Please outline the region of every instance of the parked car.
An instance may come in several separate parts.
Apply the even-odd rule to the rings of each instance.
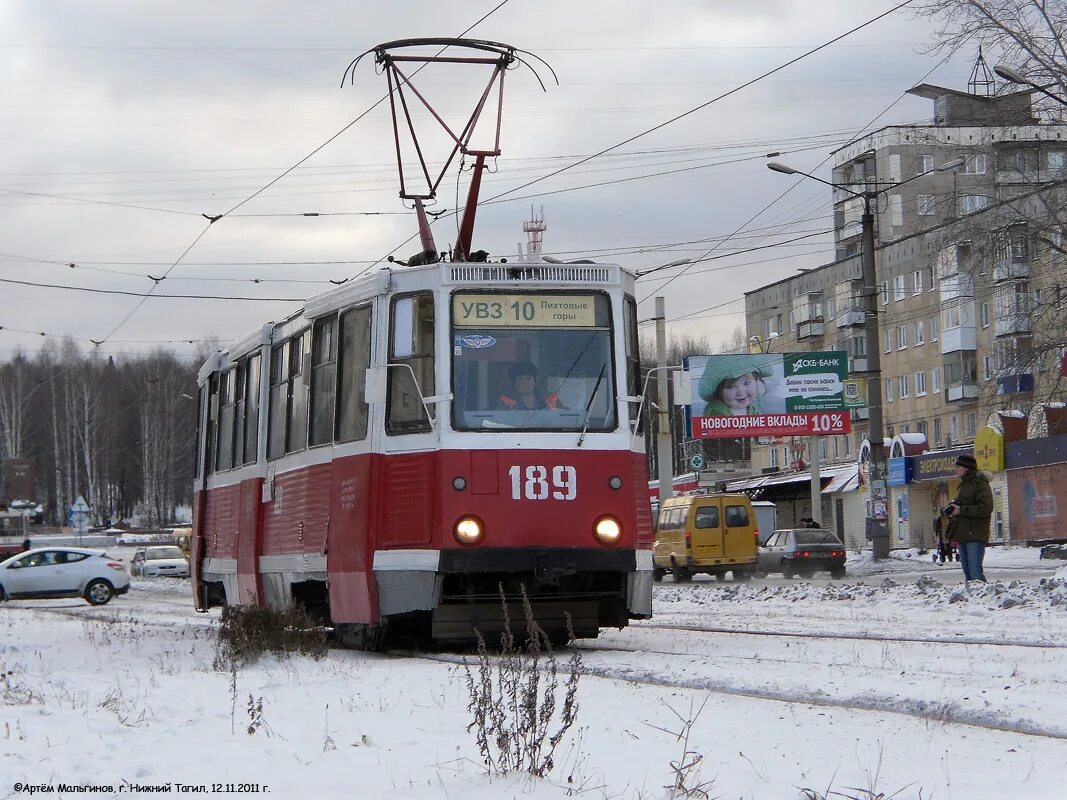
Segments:
[[[82,597],[91,605],[104,605],[114,597],[129,591],[130,577],[123,563],[101,551],[78,548],[52,547],[32,549],[0,562],[0,600]]]
[[[131,562],[131,573],[135,576],[168,576],[189,577],[189,564],[184,553],[180,547],[172,545],[165,546],[151,546],[139,548],[135,553]]]
[[[653,555],[653,579],[659,582],[669,570],[677,582],[689,581],[695,573],[712,574],[722,581],[730,571],[735,581],[748,580],[756,569],[758,531],[755,516],[749,497],[742,494],[715,494],[672,497],[665,500],[659,511]]]
[[[788,529],[776,531],[759,549],[758,564],[759,571],[763,574],[781,572],[785,578],[791,578],[795,575],[810,579],[817,570],[828,570],[832,579],[842,579],[846,573],[846,552],[843,544],[832,531],[824,529]]]

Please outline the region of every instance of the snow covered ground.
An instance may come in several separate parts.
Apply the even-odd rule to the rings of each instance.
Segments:
[[[184,796],[209,796],[213,784],[251,784],[259,797],[442,798],[665,798],[683,746],[673,733],[692,720],[687,749],[703,758],[699,768],[713,798],[800,798],[804,788],[862,798],[864,789],[898,798],[1059,798],[1067,775],[1067,701],[1062,680],[1067,654],[1067,576],[1061,562],[1037,562],[1037,550],[991,550],[989,570],[1028,577],[966,588],[932,579],[924,557],[848,566],[867,575],[838,582],[664,584],[655,587],[655,618],[560,652],[561,664],[576,650],[583,658],[577,722],[557,751],[556,766],[545,779],[485,775],[472,734],[462,659],[457,653],[375,654],[334,650],[323,660],[269,658],[237,671],[234,694],[229,673],[212,670],[218,614],[199,615],[190,606],[188,581],[136,578],[131,593],[97,609],[78,601],[15,601],[0,605],[0,798],[28,796],[14,784],[94,784],[114,789],[65,793],[70,797],[127,796],[130,784],[205,786]],[[262,702],[261,727],[250,735],[249,697]]]

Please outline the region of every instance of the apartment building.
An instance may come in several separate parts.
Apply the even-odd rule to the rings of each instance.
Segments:
[[[1041,124],[1032,114],[1028,91],[991,98],[923,84],[910,92],[934,100],[933,124],[882,128],[834,153],[832,181],[857,191],[879,191],[875,219],[884,432],[901,447],[943,450],[972,447],[977,430],[994,420],[998,409],[1018,409],[1030,414],[1035,402],[1064,398],[1054,390],[1064,356],[1056,341],[1065,339],[1061,298],[1067,293],[1067,282],[1059,277],[1064,265],[1059,209],[1064,208],[1062,184],[1067,184],[1067,125]],[[836,261],[745,294],[748,337],[776,351],[843,350],[849,354],[851,372],[862,377],[867,368],[859,221],[864,201],[836,187],[833,191]],[[898,489],[889,522],[895,546],[929,543],[936,494],[931,487],[912,508],[903,489]],[[822,464],[855,461],[867,434],[867,410],[853,412],[853,434],[822,439],[819,445]],[[753,448],[753,469],[787,469],[796,464],[797,442],[760,440]],[[995,485],[999,505],[1007,487]]]

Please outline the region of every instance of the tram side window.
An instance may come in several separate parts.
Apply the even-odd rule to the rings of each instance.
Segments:
[[[216,453],[216,469],[220,471],[231,469],[233,465],[234,398],[233,386],[234,376],[234,370],[229,370],[219,375],[218,390],[218,441]]]
[[[405,434],[430,430],[430,423],[420,398],[435,395],[434,366],[434,309],[432,293],[395,298],[392,305],[391,332],[389,354],[386,432],[392,434]]]
[[[268,431],[268,458],[275,459],[284,455],[285,440],[286,407],[288,376],[288,341],[276,346],[271,349]]]
[[[313,446],[332,442],[334,434],[334,407],[336,379],[337,342],[336,344],[337,316],[331,317],[315,321],[312,339],[311,389],[311,424],[309,444]]]
[[[241,466],[243,461],[245,428],[245,416],[247,401],[247,359],[238,363],[233,373],[234,377],[234,405],[233,440],[233,449],[232,466]]]
[[[632,397],[640,396],[642,391],[636,303],[633,297],[624,296],[623,333],[625,340],[626,374],[626,393]],[[639,403],[629,402],[629,418],[631,422],[638,420],[638,432],[643,428],[638,417]]]
[[[246,382],[247,392],[245,404],[244,429],[243,464],[253,463],[257,460],[258,452],[258,436],[260,405],[260,395],[261,355],[253,355],[246,363]]]
[[[205,436],[205,462],[207,474],[212,474],[215,470],[216,437],[219,403],[219,374],[212,374],[209,381],[209,394],[207,408],[207,416]]]
[[[289,346],[288,419],[286,441],[286,452],[294,452],[305,448],[307,444],[309,381],[309,368],[308,361],[310,338],[310,331],[306,330],[290,339]]]
[[[338,345],[337,428],[337,441],[342,442],[366,439],[368,425],[368,407],[365,394],[365,382],[366,370],[370,367],[372,310],[370,306],[363,306],[343,313],[340,317],[340,331]]]

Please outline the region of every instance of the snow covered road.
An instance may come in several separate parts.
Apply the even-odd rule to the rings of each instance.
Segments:
[[[132,593],[98,609],[73,600],[0,603],[0,798],[16,797],[15,782],[90,782],[115,789],[66,797],[117,797],[120,783],[204,785],[184,795],[208,797],[212,783],[260,783],[254,795],[377,798],[663,798],[681,748],[671,731],[693,718],[688,749],[704,758],[700,768],[713,796],[775,800],[802,797],[801,788],[862,796],[861,788],[900,798],[1057,798],[1067,772],[1067,700],[1061,688],[1067,653],[1067,575],[1058,577],[1030,551],[1009,555],[1043,578],[966,588],[882,574],[831,585],[699,582],[655,587],[655,618],[574,646],[584,661],[578,721],[559,749],[556,767],[545,780],[484,775],[471,733],[461,654],[372,654],[333,650],[324,660],[268,658],[233,675],[211,669],[218,615],[193,612],[187,580],[135,580]],[[264,726],[249,736],[248,698],[262,699]]]

